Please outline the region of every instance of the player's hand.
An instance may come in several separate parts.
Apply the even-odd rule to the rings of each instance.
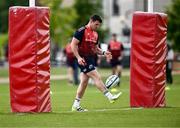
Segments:
[[[112,58],[111,52],[107,51],[106,50],[105,55],[107,60],[111,60]]]
[[[85,60],[84,59],[80,57],[79,59],[78,57],[78,61],[79,65],[85,66],[86,64]]]
[[[110,63],[110,59],[106,59],[107,63]]]

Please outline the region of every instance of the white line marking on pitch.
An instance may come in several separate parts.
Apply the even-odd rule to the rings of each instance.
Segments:
[[[100,112],[113,111],[124,111],[133,110],[144,109],[141,107],[139,108],[121,108],[117,109],[119,108],[109,109],[99,109],[89,110],[86,112]],[[54,113],[62,114],[69,113],[85,113],[83,112],[78,112],[66,111],[62,112],[52,111],[52,115]],[[28,115],[29,114],[33,114],[31,113],[15,113],[15,115],[20,116]],[[42,114],[40,113],[34,113],[37,114]]]
[[[91,110],[92,111],[115,111],[122,110],[123,111],[130,110],[143,109],[141,108],[118,108],[120,109],[117,108],[115,109],[103,109]]]
[[[86,112],[100,112],[113,111],[122,111],[135,110],[144,109],[141,107],[139,108],[121,108],[117,109],[119,108],[109,109],[99,109],[89,110]],[[73,111],[66,111],[64,112],[54,112],[57,113],[70,113]],[[78,112],[76,113],[80,113],[82,112]],[[82,113],[84,113],[83,111]]]

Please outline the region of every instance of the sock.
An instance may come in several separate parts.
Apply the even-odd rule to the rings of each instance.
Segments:
[[[110,100],[111,100],[113,96],[107,89],[105,92],[104,90],[104,95]]]
[[[80,105],[80,100],[82,99],[79,98],[77,98],[74,100],[73,107],[79,107]]]

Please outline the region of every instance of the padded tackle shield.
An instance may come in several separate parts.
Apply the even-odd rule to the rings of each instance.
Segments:
[[[9,68],[10,78],[9,76],[10,82],[10,99],[12,112],[51,112],[50,93],[50,42],[49,19],[49,8],[43,7],[11,7],[9,10]]]
[[[165,105],[165,96],[166,70],[166,60],[167,50],[166,41],[167,35],[166,37],[167,31],[167,16],[166,14],[158,13],[136,12],[135,12],[133,16],[132,31],[132,36],[131,59],[131,64],[130,68],[131,72],[130,79],[130,106],[133,107],[164,107]]]

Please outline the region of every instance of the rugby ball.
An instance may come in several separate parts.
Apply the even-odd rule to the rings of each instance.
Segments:
[[[108,89],[113,87],[118,86],[116,85],[120,82],[120,78],[116,75],[113,75],[109,76],[106,80],[105,85]]]

